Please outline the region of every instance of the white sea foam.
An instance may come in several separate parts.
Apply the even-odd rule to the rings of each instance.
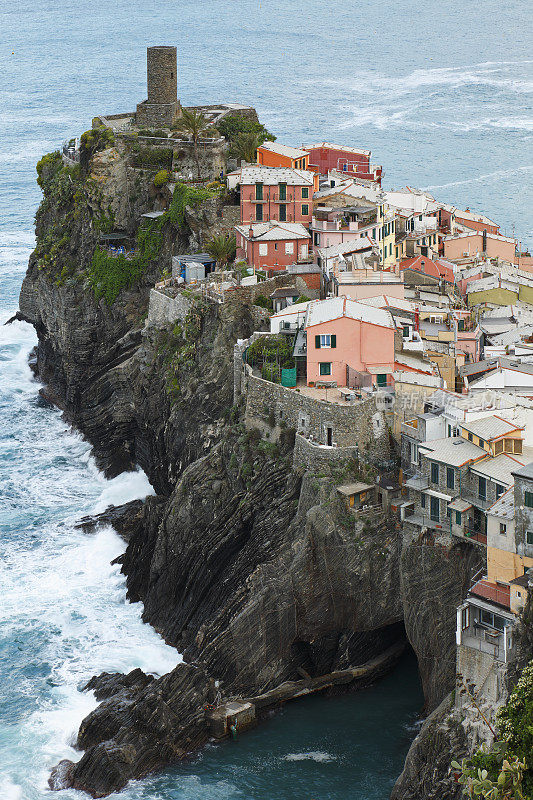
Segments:
[[[294,753],[284,756],[284,761],[295,762],[310,760],[319,763],[327,763],[336,760],[336,757],[329,754],[329,753],[321,751],[310,751],[308,752]]]
[[[96,704],[93,694],[79,691],[92,675],[105,671],[127,672],[137,667],[148,673],[162,674],[173,668],[182,658],[148,625],[142,623],[142,605],[127,603],[125,579],[118,564],[110,563],[124,551],[125,544],[110,526],[88,534],[72,526],[80,516],[154,492],[141,469],[109,480],[96,470],[88,443],[62,420],[59,412],[35,405],[39,386],[28,367],[27,356],[36,339],[32,326],[17,321],[9,326],[0,326],[0,352],[3,379],[0,389],[0,401],[5,397],[17,422],[16,440],[9,434],[0,438],[0,455],[5,503],[0,514],[6,533],[0,582],[0,594],[2,598],[1,637],[4,642],[18,643],[17,680],[13,688],[29,706],[17,723],[16,741],[0,757],[4,772],[0,776],[0,799],[14,800],[45,797],[49,769],[62,758],[78,759],[80,754],[72,749],[78,725]],[[64,800],[71,800],[76,794],[67,792]],[[4,310],[0,323],[10,314]]]
[[[138,469],[137,471],[123,473],[113,479],[106,481],[105,485],[93,509],[93,513],[100,513],[110,506],[115,505],[117,506],[135,499],[141,499],[149,495],[156,494],[146,475],[142,470]]]
[[[22,787],[12,782],[11,778],[4,774],[0,773],[0,797],[4,800],[23,800]]]
[[[428,191],[448,188],[456,186],[468,185],[472,183],[489,181],[493,180],[497,180],[501,178],[507,178],[514,174],[533,171],[533,165],[526,165],[510,170],[500,170],[476,176],[463,180],[450,182],[443,184],[434,184],[423,187],[423,190]]]

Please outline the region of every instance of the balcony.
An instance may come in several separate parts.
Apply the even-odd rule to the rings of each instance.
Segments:
[[[409,436],[418,440],[420,436],[420,433],[418,429],[418,419],[414,417],[414,419],[401,423],[401,433]]]

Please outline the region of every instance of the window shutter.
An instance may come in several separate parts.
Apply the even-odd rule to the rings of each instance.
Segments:
[[[315,335],[315,347],[316,349],[320,349],[320,335]]]
[[[331,335],[331,348],[336,348],[336,335]]]

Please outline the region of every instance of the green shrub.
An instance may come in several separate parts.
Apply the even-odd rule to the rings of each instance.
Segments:
[[[169,182],[170,178],[170,173],[166,170],[159,170],[154,177],[153,182],[155,188],[160,188],[164,186]]]
[[[255,299],[254,302],[255,305],[259,306],[271,311],[273,308],[273,304],[271,299],[266,297],[260,293]]]
[[[310,300],[310,298],[305,295],[301,295],[297,298],[296,303],[300,303],[309,302]]]
[[[137,167],[141,167],[158,168],[170,170],[172,166],[173,152],[172,148],[168,147],[155,147],[143,146],[136,142],[132,147],[133,164]]]
[[[229,142],[233,142],[238,138],[239,134],[246,133],[250,133],[256,135],[260,144],[266,141],[275,141],[276,137],[272,134],[260,123],[256,120],[240,116],[229,116],[217,123],[217,128],[220,134],[226,138]]]
[[[481,749],[470,758],[464,760],[459,764],[453,760],[452,767],[460,771],[459,781],[464,787],[463,792],[466,796],[488,798],[492,800],[522,800],[533,797],[533,660],[523,670],[523,672],[507,702],[497,713],[497,722],[499,737],[490,750]]]
[[[98,127],[87,131],[82,134],[80,141],[80,165],[83,172],[88,171],[89,163],[95,153],[106,149],[110,147],[114,144],[115,138],[113,131],[105,127]]]
[[[37,178],[37,184],[44,190],[45,185],[57,172],[62,166],[62,158],[59,150],[46,154],[37,162],[36,168],[38,177]]]

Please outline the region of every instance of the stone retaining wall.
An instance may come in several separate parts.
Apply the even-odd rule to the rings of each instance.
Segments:
[[[251,340],[245,340],[236,345],[234,366],[236,389],[246,396],[245,424],[249,428],[256,427],[272,441],[276,441],[284,428],[291,428],[316,446],[325,445],[314,449],[307,448],[307,453],[314,453],[320,458],[326,450],[334,451],[339,448],[354,448],[363,460],[378,464],[389,460],[391,456],[388,430],[383,412],[377,408],[375,398],[370,398],[353,405],[342,405],[319,400],[253,375],[249,366],[242,362],[242,353]],[[332,447],[326,447],[329,433],[333,443]],[[303,454],[305,446],[299,445]],[[236,375],[240,369],[240,378]]]
[[[357,459],[359,455],[359,450],[358,446],[350,447],[329,447],[313,443],[297,432],[295,439],[295,444],[293,454],[293,468],[315,469],[333,464],[338,464],[351,460]]]
[[[185,319],[192,305],[192,301],[179,292],[175,299],[156,289],[150,289],[149,310],[146,325],[152,327],[164,326],[177,321],[183,322]]]

